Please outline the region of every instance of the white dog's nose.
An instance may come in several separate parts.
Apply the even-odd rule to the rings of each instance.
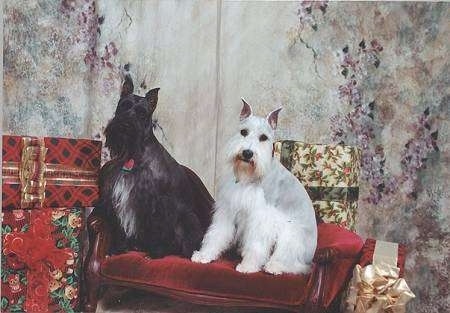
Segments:
[[[242,155],[244,159],[249,160],[251,159],[253,155],[253,151],[252,151],[248,149],[244,150],[243,149]]]

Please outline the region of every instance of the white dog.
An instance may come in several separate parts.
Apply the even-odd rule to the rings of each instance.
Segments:
[[[274,130],[277,125],[278,114],[281,108],[273,111],[265,118],[252,115],[252,108],[243,100],[243,107],[241,112],[239,130],[229,144],[225,176],[220,183],[212,222],[203,239],[201,249],[194,252],[191,259],[195,262],[208,263],[217,259],[226,250],[236,242],[243,259],[235,270],[245,273],[257,272],[262,269],[271,274],[292,273],[298,274],[309,272],[317,243],[317,229],[314,210],[310,198],[302,185],[273,155]]]

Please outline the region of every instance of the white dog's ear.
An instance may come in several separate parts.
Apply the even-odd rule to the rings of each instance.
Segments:
[[[267,118],[266,118],[270,126],[275,130],[277,126],[278,117],[278,113],[281,111],[282,107],[279,108],[274,110],[267,115]]]
[[[242,98],[241,99],[243,103],[243,106],[241,110],[240,117],[240,121],[241,121],[247,118],[251,115],[252,115],[252,109],[250,105]]]

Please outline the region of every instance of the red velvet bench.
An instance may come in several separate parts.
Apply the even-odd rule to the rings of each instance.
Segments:
[[[227,258],[208,264],[198,264],[177,256],[170,256],[160,259],[151,259],[141,252],[132,252],[111,256],[107,256],[111,236],[107,222],[94,212],[90,216],[88,222],[90,237],[90,246],[85,265],[85,282],[84,305],[85,311],[95,311],[101,286],[113,285],[135,288],[199,304],[220,306],[277,308],[297,312],[336,312],[339,305],[339,296],[348,283],[354,266],[359,262],[363,241],[357,234],[334,224],[318,223],[318,245],[311,274],[305,275],[284,274],[276,276],[264,273],[244,274],[233,270],[239,260]]]

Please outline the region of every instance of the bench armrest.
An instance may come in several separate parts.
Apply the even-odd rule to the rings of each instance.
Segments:
[[[82,294],[83,295],[82,302],[84,312],[94,312],[96,307],[101,283],[100,272],[100,268],[102,263],[106,257],[110,246],[111,238],[111,230],[105,218],[100,215],[96,208],[88,217],[87,225],[89,236],[89,248],[84,263],[84,278],[85,282]]]
[[[354,260],[355,265],[360,258],[363,241],[358,235],[336,225],[323,223],[318,223],[318,246],[313,259],[313,263],[308,284],[309,295],[308,293],[306,312],[323,312],[329,304],[330,299],[326,299],[326,286],[330,283],[326,280],[333,279],[333,275],[332,271],[335,270],[335,264],[339,259]]]
[[[335,259],[339,254],[338,250],[334,248],[330,247],[326,247],[324,248],[318,248],[315,253],[313,260],[313,263],[318,264],[325,264],[333,262]]]
[[[87,223],[88,230],[89,236],[89,248],[88,253],[86,258],[87,272],[97,273],[99,270],[101,262],[105,259],[108,252],[110,246],[111,236],[111,230],[105,218],[96,213],[95,208],[94,211],[89,215]]]

